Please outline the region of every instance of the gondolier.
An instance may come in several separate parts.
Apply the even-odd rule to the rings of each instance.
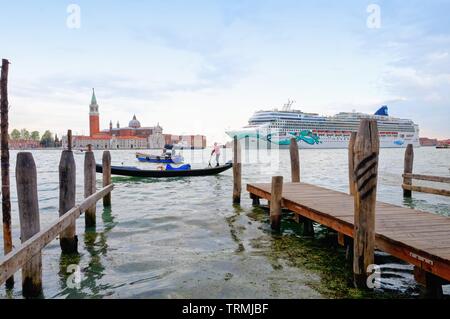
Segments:
[[[213,149],[211,153],[211,156],[216,155],[216,166],[217,168],[220,164],[219,165],[220,154],[221,152],[220,147],[216,141],[214,144],[214,145]]]

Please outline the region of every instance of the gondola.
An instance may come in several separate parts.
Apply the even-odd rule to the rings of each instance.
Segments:
[[[171,170],[143,170],[136,167],[120,166],[112,166],[111,171],[112,175],[116,175],[134,177],[158,178],[173,177],[180,177],[203,176],[207,176],[216,175],[225,171],[231,168],[233,163],[229,162],[223,165],[216,167],[208,167],[203,169]],[[98,164],[96,166],[96,173],[103,173],[102,165]]]

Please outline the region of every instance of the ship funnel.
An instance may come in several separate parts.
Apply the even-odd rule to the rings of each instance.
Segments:
[[[388,107],[385,105],[381,107],[375,114],[375,115],[384,116],[389,116],[388,113]]]

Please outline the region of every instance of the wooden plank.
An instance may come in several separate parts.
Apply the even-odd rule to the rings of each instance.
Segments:
[[[58,236],[62,232],[79,218],[82,212],[83,212],[89,207],[90,207],[104,196],[112,191],[115,185],[111,184],[110,185],[102,189],[85,200],[79,205],[74,207],[56,221],[23,243],[10,253],[0,259],[0,285],[9,277],[11,276],[26,263],[29,259],[37,254],[48,244]]]
[[[445,183],[450,183],[450,177],[433,176],[429,175],[414,174],[406,173],[408,174],[403,174],[403,177],[406,178],[419,180],[436,182]]]
[[[377,229],[381,230],[386,233],[389,232],[400,234],[413,232],[416,233],[421,233],[425,234],[428,233],[432,234],[436,232],[442,231],[446,231],[450,235],[450,225],[442,225],[438,223],[431,225],[427,225],[426,229],[421,225],[412,225],[414,226],[397,224],[394,226],[388,225],[381,223],[376,223]]]
[[[437,195],[446,196],[450,196],[450,190],[441,189],[429,188],[431,187],[418,186],[403,184],[402,187],[405,190],[419,192]]]
[[[409,222],[405,219],[401,220],[400,218],[396,220],[390,220],[392,221],[387,220],[381,221],[377,220],[378,229],[389,230],[391,229],[399,231],[406,230],[411,230],[409,231],[423,229],[426,231],[427,227],[432,227],[439,226],[449,228],[450,224],[446,220],[445,223],[438,220],[434,221],[423,221],[425,220],[417,221],[411,221]]]
[[[395,231],[387,231],[383,230],[383,234],[387,235],[389,234],[393,237],[400,239],[407,239],[424,241],[425,242],[430,239],[434,240],[426,245],[429,247],[439,247],[440,243],[447,243],[447,246],[450,242],[450,238],[448,238],[449,230],[448,230],[443,230],[430,232],[422,231],[424,232],[416,231],[399,232]]]

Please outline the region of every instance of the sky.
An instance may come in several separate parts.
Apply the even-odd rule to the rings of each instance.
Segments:
[[[0,0],[2,38],[0,42],[0,57],[10,59],[9,84],[10,128],[45,131],[49,129],[61,136],[69,127],[76,134],[88,134],[88,114],[92,88],[95,88],[100,110],[101,128],[108,128],[110,120],[126,126],[135,113],[143,126],[161,125],[167,134],[205,134],[209,144],[228,141],[225,130],[242,127],[256,110],[280,107],[290,99],[296,101],[294,108],[326,115],[352,110],[373,113],[383,104],[388,104],[392,116],[412,119],[421,126],[421,136],[450,139],[450,0],[411,1],[397,0],[376,1],[350,0],[335,1],[263,0],[133,0],[11,1]]]

